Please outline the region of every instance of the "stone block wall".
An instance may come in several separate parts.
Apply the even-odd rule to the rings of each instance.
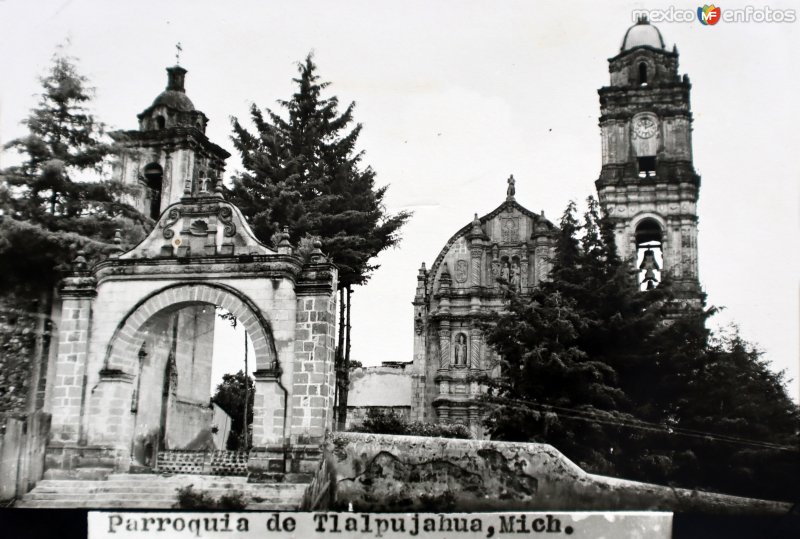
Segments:
[[[80,431],[81,418],[83,411],[83,394],[89,345],[89,332],[92,320],[92,302],[94,295],[93,282],[79,277],[66,279],[62,294],[61,322],[58,333],[57,356],[55,366],[52,397],[49,402],[52,407],[52,439],[64,442],[78,442]]]
[[[333,391],[335,380],[334,363],[335,315],[336,309],[335,296],[331,294],[323,295],[301,295],[297,300],[291,411],[291,438],[293,443],[306,443],[321,442],[325,434],[332,426]]]

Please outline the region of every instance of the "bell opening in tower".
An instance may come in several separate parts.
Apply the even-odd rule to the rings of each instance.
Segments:
[[[147,195],[146,199],[149,200],[149,205],[148,210],[150,218],[157,220],[160,215],[163,178],[163,170],[159,163],[151,163],[145,166],[143,174],[145,180],[147,191]]]
[[[648,178],[655,177],[656,173],[656,156],[641,156],[637,158],[638,160],[638,174],[640,178]]]
[[[639,84],[642,86],[646,86],[648,81],[647,80],[647,64],[643,62],[642,61],[639,65]]]
[[[646,291],[656,288],[662,280],[663,254],[662,230],[658,222],[652,219],[646,219],[637,225],[635,235],[637,257],[636,262],[639,271],[638,278],[639,290]]]

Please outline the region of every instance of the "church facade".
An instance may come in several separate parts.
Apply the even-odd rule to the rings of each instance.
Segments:
[[[595,183],[600,203],[612,220],[619,255],[634,264],[642,290],[649,290],[668,277],[682,302],[699,308],[703,301],[698,275],[697,238],[697,203],[701,179],[693,168],[691,136],[690,83],[687,75],[679,76],[677,48],[667,49],[659,30],[642,18],[626,32],[618,54],[609,59],[610,85],[599,89],[602,160],[601,174]],[[548,276],[548,258],[553,252],[555,226],[541,215],[531,212],[515,200],[515,180],[511,176],[506,199],[496,210],[467,224],[450,238],[429,269],[423,264],[419,271],[413,305],[414,327],[414,356],[407,375],[413,378],[409,418],[421,421],[465,424],[476,438],[483,436],[479,403],[482,389],[473,379],[477,375],[492,374],[496,368],[496,354],[486,345],[478,323],[487,313],[503,310],[502,282],[524,294]]]
[[[482,217],[476,217],[450,238],[429,269],[423,264],[418,273],[414,304],[414,342],[412,419],[447,423],[453,422],[467,425],[474,436],[482,436],[481,417],[478,402],[482,389],[474,378],[494,372],[496,368],[496,354],[484,341],[480,323],[487,313],[504,309],[506,285],[525,295],[547,276],[554,242],[555,226],[541,214],[535,214],[517,203],[515,196],[515,181],[513,176],[508,180],[507,199],[493,211]]]

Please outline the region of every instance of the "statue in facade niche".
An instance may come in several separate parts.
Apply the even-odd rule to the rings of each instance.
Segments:
[[[510,282],[510,269],[509,264],[506,260],[502,262],[501,273],[501,278],[508,282],[509,280]]]
[[[509,281],[512,288],[516,290],[520,289],[521,282],[520,278],[521,274],[520,264],[515,260],[514,260],[511,267],[510,273],[510,277]]]
[[[455,345],[454,356],[455,361],[453,362],[457,366],[461,366],[466,365],[466,360],[467,348],[466,337],[463,333],[458,335],[457,340]]]

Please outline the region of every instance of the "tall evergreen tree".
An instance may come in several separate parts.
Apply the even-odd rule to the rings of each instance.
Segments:
[[[3,188],[0,192],[3,216],[0,234],[4,262],[0,268],[3,281],[33,288],[52,287],[58,277],[57,268],[74,256],[77,247],[93,253],[111,249],[116,230],[121,228],[125,239],[138,240],[148,222],[145,217],[121,200],[130,189],[103,178],[104,167],[113,148],[103,141],[104,126],[94,118],[87,108],[93,93],[85,77],[79,74],[74,59],[60,52],[54,56],[48,73],[41,78],[42,90],[38,104],[23,123],[28,128],[28,135],[10,141],[5,148],[16,150],[23,158],[22,163],[2,171]],[[32,250],[31,244],[40,247]]]
[[[350,301],[354,286],[363,285],[377,267],[372,260],[382,251],[399,243],[399,229],[411,216],[406,212],[388,215],[383,202],[387,187],[376,187],[374,169],[362,165],[363,153],[355,149],[362,126],[353,121],[354,102],[340,112],[338,98],[322,96],[329,83],[320,82],[312,56],[308,55],[304,62],[298,64],[299,77],[294,79],[297,89],[291,99],[278,102],[286,116],[267,108],[264,114],[254,103],[250,112],[254,133],[233,117],[233,143],[241,155],[244,171],[234,177],[233,186],[228,193],[229,199],[240,207],[259,240],[274,243],[273,238],[283,227],[288,227],[293,243],[308,235],[320,238],[324,250],[339,267],[340,328],[336,359],[339,423],[343,427],[346,411],[350,338]]]

